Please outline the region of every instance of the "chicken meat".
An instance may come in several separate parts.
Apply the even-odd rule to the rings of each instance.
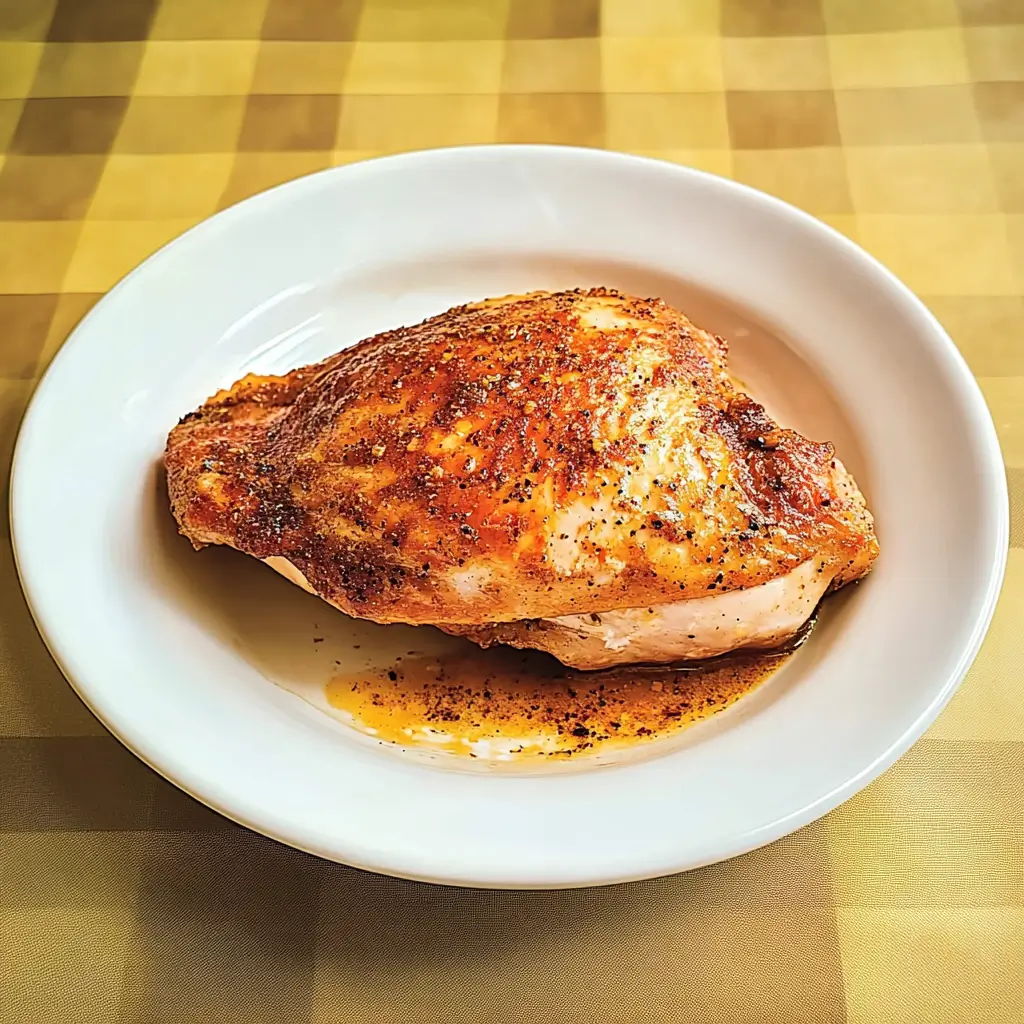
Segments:
[[[729,376],[726,344],[660,300],[635,298],[604,288],[502,297],[455,308],[413,327],[394,329],[285,376],[247,376],[184,417],[170,433],[165,458],[171,504],[180,529],[196,547],[223,543],[260,559],[345,613],[385,623],[431,624],[476,641],[542,649],[577,669],[708,657],[738,648],[776,646],[800,631],[825,593],[864,576],[879,552],[872,519],[861,493],[828,442],[815,442],[777,424]]]

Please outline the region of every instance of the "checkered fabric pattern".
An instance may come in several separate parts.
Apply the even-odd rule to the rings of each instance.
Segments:
[[[402,149],[476,142],[560,142],[633,151],[706,168],[780,195],[849,234],[896,271],[938,313],[979,378],[995,417],[1009,469],[1014,513],[1008,579],[989,639],[961,692],[923,740],[875,784],[825,819],[766,849],[686,876],[578,893],[486,893],[413,885],[321,862],[231,825],[164,783],[111,739],[72,694],[37,638],[16,581],[5,517],[0,558],[0,1022],[480,1022],[1024,1022],[1024,130],[1024,1],[996,0],[0,0],[0,455],[7,466],[18,421],[38,377],[77,319],[133,265],[191,224],[252,193],[306,172]]]

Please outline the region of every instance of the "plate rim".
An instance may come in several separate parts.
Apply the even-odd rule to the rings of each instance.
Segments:
[[[10,471],[9,513],[12,549],[17,573],[34,625],[62,674],[89,710],[114,737],[157,774],[229,820],[304,852],[361,869],[417,881],[472,887],[534,890],[599,886],[662,876],[728,860],[777,840],[822,817],[870,783],[900,758],[924,733],[952,697],[978,654],[995,612],[1006,569],[1009,546],[1009,498],[1004,463],[993,419],[977,380],[958,348],[924,302],[879,260],[830,225],[775,196],[713,173],[653,158],[588,147],[524,144],[484,144],[433,148],[392,154],[314,172],[264,190],[206,218],[159,248],[120,279],[70,332],[34,389],[19,426]],[[220,805],[208,790],[177,778],[159,766],[147,749],[146,737],[134,737],[118,727],[89,698],[89,688],[72,669],[73,655],[62,649],[55,626],[33,597],[32,568],[19,539],[24,503],[26,454],[57,372],[91,320],[145,269],[214,224],[225,225],[285,192],[300,192],[313,179],[351,177],[395,165],[441,161],[480,153],[577,154],[598,162],[657,166],[683,177],[702,179],[716,187],[764,202],[830,236],[832,241],[860,261],[868,261],[909,306],[930,323],[932,340],[954,373],[983,461],[982,486],[994,555],[986,576],[983,602],[978,607],[970,637],[929,704],[889,747],[846,782],[803,807],[756,830],[738,833],[733,844],[718,854],[667,867],[660,864],[629,871],[613,871],[602,877],[517,881],[420,873],[385,857],[373,864],[298,840],[271,827],[256,814],[247,815]]]

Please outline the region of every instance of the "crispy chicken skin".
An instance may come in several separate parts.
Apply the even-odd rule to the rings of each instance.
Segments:
[[[170,433],[165,458],[172,507],[181,531],[197,546],[224,543],[272,564],[346,613],[383,622],[432,623],[487,643],[497,640],[552,650],[570,663],[610,662],[555,650],[536,620],[595,618],[614,610],[715,606],[706,600],[791,578],[789,597],[841,586],[866,574],[878,550],[865,500],[828,443],[813,442],[772,422],[761,406],[737,389],[728,373],[725,344],[661,301],[593,289],[506,297],[458,307],[417,325],[382,333],[317,364],[279,377],[248,376],[183,418]],[[685,639],[655,661],[688,655]],[[640,660],[628,652],[611,660]]]

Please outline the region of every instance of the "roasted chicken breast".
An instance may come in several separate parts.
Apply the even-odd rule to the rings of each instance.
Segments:
[[[871,516],[856,485],[829,445],[777,426],[729,377],[726,344],[660,300],[632,298],[607,289],[510,296],[455,308],[418,325],[386,332],[286,376],[248,376],[183,418],[170,434],[165,459],[171,503],[181,531],[196,545],[227,544],[268,563],[344,612],[378,621],[432,624],[478,641],[544,649],[575,668],[704,657],[745,646],[775,646],[801,629],[823,594],[865,575],[878,552]]]

